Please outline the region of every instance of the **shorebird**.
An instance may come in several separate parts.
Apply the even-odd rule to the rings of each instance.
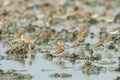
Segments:
[[[65,51],[65,47],[64,44],[60,44],[62,45],[57,45],[54,50],[55,50],[55,51],[54,55],[60,58],[61,54],[62,56],[64,51]]]
[[[54,39],[54,38],[58,37],[59,33],[60,32],[56,32],[52,35],[51,35],[50,39]]]
[[[72,47],[75,48],[75,52],[76,50],[76,49],[80,44],[80,43],[84,41],[85,37],[84,39],[83,36],[81,36],[77,38],[73,44]]]
[[[5,26],[3,22],[1,20],[0,22],[0,29],[4,28]]]
[[[92,47],[98,47],[102,45],[103,41],[101,40],[96,43],[92,45],[94,46]]]
[[[29,50],[33,49],[35,47],[34,40],[34,36],[30,37],[32,38],[27,38],[23,33],[21,36],[21,40],[28,44],[29,44]]]
[[[62,44],[55,47],[55,49],[56,51],[61,49],[65,49],[65,48],[64,44]]]
[[[112,42],[112,38],[109,36],[103,40],[103,46],[104,44],[107,51],[107,48],[106,48],[109,43]]]
[[[72,47],[76,47],[80,45],[80,42],[78,41],[76,41],[74,42]]]
[[[76,51],[77,47],[81,44],[80,43],[79,41],[75,41],[72,46],[74,49],[75,47],[75,52],[78,52]]]
[[[24,28],[20,28],[19,31],[19,33],[14,36],[12,40],[12,42],[15,42],[20,40],[21,39],[21,35],[25,32],[25,29]]]
[[[55,55],[58,56],[62,55],[62,54],[64,51],[64,49],[58,49],[55,51]]]
[[[19,50],[24,44],[24,41],[22,41],[18,44],[17,48],[18,47]]]
[[[88,35],[89,31],[87,30],[85,30],[81,35],[81,37],[86,38]]]
[[[106,9],[99,15],[103,17],[104,17],[108,14],[108,10]]]
[[[70,30],[73,30],[75,27],[75,23],[72,23],[70,26]]]
[[[98,42],[92,45],[95,50],[97,51],[97,48],[98,50],[101,45],[102,45],[103,41],[104,40],[99,40]]]
[[[90,12],[88,10],[84,10],[83,13],[82,17],[83,15],[83,17],[81,18],[86,19],[90,16]]]
[[[23,34],[25,32],[25,28],[20,28],[19,31],[20,34]]]
[[[55,53],[53,55],[58,57],[61,62],[61,57],[59,56],[62,56],[64,51],[66,50],[63,49],[63,45],[62,47],[61,45],[59,50],[57,46],[57,49],[55,49]]]
[[[84,26],[80,27],[80,28],[78,32],[79,34],[80,32],[80,34],[86,30],[85,26]]]
[[[47,33],[47,30],[44,30],[40,32],[39,37],[46,37]]]
[[[114,21],[114,17],[110,15],[109,15],[106,17],[102,19],[108,23],[110,23]]]
[[[61,35],[59,38],[60,40],[64,40],[65,39],[65,35]]]
[[[103,44],[104,44],[108,43],[112,41],[112,38],[109,36],[103,40]]]
[[[95,11],[91,14],[91,18],[98,19],[100,17],[96,11]]]
[[[119,33],[120,27],[115,27],[117,28],[108,29],[108,33],[112,35]]]
[[[12,41],[13,42],[15,42],[20,40],[21,38],[21,33],[16,34],[13,38]]]
[[[27,38],[25,34],[22,34],[21,37],[21,41],[24,41],[26,43],[30,43],[30,39]]]
[[[32,40],[29,44],[29,48],[30,50],[34,49],[35,45],[33,41]]]
[[[114,28],[108,31],[110,32],[107,33],[111,34],[114,34],[118,33],[118,29]]]
[[[84,37],[82,36],[81,36],[77,38],[75,42],[80,42],[84,41]]]

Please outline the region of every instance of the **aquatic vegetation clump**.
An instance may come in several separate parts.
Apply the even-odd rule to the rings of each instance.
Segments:
[[[29,74],[23,74],[18,72],[18,71],[11,69],[13,70],[9,70],[5,71],[0,69],[0,79],[3,80],[31,80],[32,78],[33,77]]]
[[[55,74],[50,74],[50,77],[59,78],[65,78],[72,77],[72,74],[64,73],[53,73]]]
[[[120,76],[118,76],[118,77],[113,80],[120,80]]]

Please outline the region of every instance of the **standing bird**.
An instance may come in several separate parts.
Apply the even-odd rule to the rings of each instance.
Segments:
[[[59,33],[60,32],[56,32],[54,33],[52,34],[54,35],[51,35],[50,39],[53,39],[58,37]]]
[[[81,36],[77,38],[75,42],[80,42],[84,41],[84,37],[82,36]]]
[[[85,26],[84,26],[80,27],[80,28],[78,32],[79,33],[81,34],[82,33],[86,30]]]
[[[18,49],[18,50],[24,45],[24,41],[22,41],[17,45]]]
[[[16,34],[13,38],[12,41],[13,42],[15,42],[20,40],[21,38],[21,33]]]
[[[47,30],[44,30],[40,32],[39,37],[46,37],[47,35]]]
[[[0,22],[0,29],[2,29],[6,26],[5,25],[1,20]]]
[[[61,60],[60,56],[64,54],[63,53],[65,50],[64,51],[65,47],[63,43],[62,45],[60,45],[56,46],[54,55],[58,57],[59,57],[60,61],[61,61]]]
[[[76,47],[80,45],[80,42],[78,41],[76,41],[73,43],[73,47]]]
[[[105,46],[106,51],[108,49],[106,48],[108,44],[112,41],[112,38],[109,36],[103,40],[103,43]]]
[[[73,23],[71,24],[69,29],[72,30],[75,28],[75,23]]]
[[[102,42],[103,44],[103,40],[101,40],[96,43],[92,45],[95,50],[97,51],[97,49],[99,49],[102,44],[103,47]]]
[[[64,44],[63,44],[56,46],[55,50],[56,49],[64,49],[65,48]]]
[[[92,47],[98,47],[102,45],[103,41],[101,40],[96,43],[92,45],[94,46]]]
[[[34,37],[28,38],[23,34],[21,36],[21,40],[28,44],[29,44],[29,48],[30,52],[32,48],[33,49],[35,46],[34,41]]]
[[[112,38],[109,36],[103,40],[104,45],[105,44],[110,42],[111,40],[112,42]]]
[[[120,32],[120,27],[115,27],[117,28],[108,29],[107,32],[114,37],[115,35],[115,37],[118,36],[119,36]]]
[[[25,28],[20,28],[19,31],[19,33],[14,36],[12,40],[12,42],[15,42],[20,40],[21,39],[21,35],[25,32]]]
[[[87,30],[85,30],[81,35],[81,37],[86,38],[88,35],[89,31]]]

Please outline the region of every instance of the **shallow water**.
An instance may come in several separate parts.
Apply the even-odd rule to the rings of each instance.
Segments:
[[[54,59],[51,61],[47,60],[42,57],[44,53],[37,53],[36,57],[35,55],[35,59],[32,64],[33,65],[29,65],[28,63],[28,59],[25,60],[25,63],[22,64],[17,61],[9,60],[1,60],[0,63],[1,64],[3,65],[0,65],[0,69],[7,70],[11,69],[20,70],[26,70],[22,72],[19,73],[30,74],[33,76],[32,80],[49,80],[47,79],[52,80],[62,80],[60,79],[65,80],[113,80],[118,76],[120,76],[119,72],[109,71],[105,71],[105,72],[103,71],[99,73],[101,74],[93,74],[91,75],[83,73],[80,69],[80,68],[83,64],[85,62],[84,60],[80,61],[76,61],[78,62],[72,64],[71,62],[63,60],[65,64],[65,68],[62,68],[54,63],[57,61],[58,61],[58,59]],[[72,77],[68,78],[53,78],[49,77],[50,74],[54,74],[52,73],[67,73],[72,74]],[[2,52],[0,53],[4,53],[4,52],[6,48],[6,47],[1,50]],[[114,67],[117,66],[118,63],[117,63],[113,65],[110,65]],[[117,62],[118,62],[116,58],[112,59]],[[106,67],[110,67],[111,66],[109,65],[105,65]],[[98,63],[94,63],[95,65],[99,65]]]
[[[91,74],[83,72],[81,68],[86,61],[87,60],[77,60],[74,62],[75,61],[66,60],[62,59],[63,64],[61,65],[56,63],[59,62],[59,58],[57,57],[53,58],[52,60],[46,59],[42,56],[47,53],[41,53],[41,51],[37,51],[36,53],[33,53],[34,55],[35,56],[31,57],[32,52],[28,54],[29,57],[24,60],[19,61],[11,59],[0,59],[0,69],[7,71],[7,70],[12,69],[18,70],[18,73],[28,74],[32,75],[32,80],[113,80],[117,77],[120,76],[120,72],[111,70],[111,67],[118,67],[118,57],[120,57],[120,49],[118,46],[118,52],[113,52],[115,51],[111,50],[110,51],[113,56],[113,58],[111,59],[109,59],[103,56],[102,54],[109,50],[104,49],[96,51],[94,51],[94,53],[98,53],[102,55],[102,60],[107,61],[114,61],[117,63],[113,64],[100,64],[96,61],[93,61],[92,64],[96,66],[101,66],[107,68],[104,70],[102,70],[97,73],[99,74]],[[27,10],[24,15],[18,14],[18,17],[15,19],[9,21],[9,20],[4,22],[6,27],[9,28],[7,23],[13,22],[14,23],[12,27],[15,28],[17,27],[18,28],[22,26],[28,27],[30,23],[30,25],[37,25],[37,27],[35,31],[28,32],[24,33],[28,36],[27,37],[31,36],[31,34],[40,34],[41,29],[39,28],[44,27],[49,27],[59,32],[63,30],[64,29],[68,30],[70,32],[77,30],[78,31],[79,30],[81,26],[86,26],[86,24],[90,24],[90,33],[94,33],[95,37],[93,39],[89,33],[88,36],[85,39],[84,43],[90,43],[91,45],[94,44],[100,40],[98,37],[99,36],[98,33],[103,30],[101,30],[97,27],[106,26],[108,27],[106,28],[114,28],[119,26],[120,24],[120,23],[115,23],[114,21],[109,23],[108,21],[108,23],[109,25],[106,24],[107,22],[100,22],[96,24],[93,24],[88,21],[83,22],[81,21],[85,19],[81,19],[77,21],[73,19],[74,20],[67,20],[66,17],[71,14],[69,13],[59,17],[57,17],[61,19],[60,23],[53,25],[51,25],[42,18],[47,18],[49,13],[47,13],[44,17],[37,20],[32,20],[32,18],[28,20],[27,19],[22,22],[24,23],[20,23],[19,18],[21,16],[23,16],[27,14],[33,14],[39,16],[39,15],[41,12],[38,7],[37,9],[34,4],[40,4],[40,7],[43,3],[47,2],[53,5],[50,0],[37,0],[32,3],[30,3],[26,6],[30,6],[34,8],[32,9],[25,9]],[[80,6],[81,10],[80,14],[81,13],[83,15],[82,11],[87,10],[90,12],[96,11],[99,15],[100,14],[107,8],[105,8],[111,6],[109,12],[108,11],[109,15],[108,16],[100,17],[102,18],[109,19],[110,15],[114,16],[111,18],[113,19],[119,12],[120,14],[119,4],[117,4],[117,0],[115,1],[113,1],[111,0],[110,3],[104,3],[104,0],[95,1],[98,2],[98,3],[101,2],[99,5],[95,5],[94,2],[92,6],[88,5],[91,3],[88,3],[96,0],[86,0],[87,4],[83,6],[85,7],[81,7],[84,3],[81,2],[85,0],[76,1],[74,5],[73,5],[71,1],[64,0],[67,1],[68,6],[66,4],[67,12],[72,11],[73,11],[75,6]],[[17,11],[24,9],[25,6],[22,7],[22,9],[19,5],[15,4],[10,6],[6,5],[12,0],[9,1],[5,0],[0,0],[0,7],[4,8],[9,11],[14,11],[12,12],[19,10]],[[76,49],[72,47],[71,47],[73,44],[73,42],[66,42],[65,44],[70,46],[64,46],[67,48],[64,52],[69,52],[70,54],[74,53],[79,54],[81,49],[85,47],[77,47]],[[4,56],[8,56],[4,53],[8,50],[13,48],[15,46],[9,46],[7,45],[3,46],[3,43],[8,41],[9,40],[1,41],[0,42],[0,55]],[[51,74],[55,74],[56,73],[67,73],[72,75],[72,77],[62,78],[58,78],[50,77]],[[60,5],[65,3],[64,2],[63,0],[62,0],[63,2],[59,3],[59,5],[54,4],[54,9],[52,10],[59,8]],[[75,29],[71,30],[70,29],[70,24],[76,22]],[[37,45],[37,43],[35,48],[49,47],[51,46]],[[90,56],[89,52],[86,50],[85,50],[85,54],[86,56]],[[55,52],[54,50],[50,50],[50,54],[54,54]],[[64,43],[64,41],[55,41],[61,44],[62,43]],[[19,32],[14,32],[13,30],[14,35]],[[42,51],[46,51],[46,49],[41,49]],[[44,1],[46,2],[41,2],[39,1]],[[11,43],[11,41],[10,41],[7,43]],[[11,30],[12,28],[8,30],[12,31]],[[8,16],[8,20],[10,16]],[[77,37],[79,37],[78,34]],[[52,41],[50,42],[55,42],[53,41]],[[93,50],[95,49],[93,48],[92,48]]]
[[[29,59],[30,58],[26,58],[25,61],[20,62],[18,61],[12,60],[8,60],[4,59],[0,61],[0,69],[6,70],[5,71],[10,69],[21,70],[26,70],[24,71],[19,71],[20,73],[27,74],[31,74],[32,76],[32,80],[49,80],[47,79],[52,80],[113,80],[118,76],[120,76],[120,73],[118,72],[113,71],[109,71],[105,70],[106,71],[101,71],[100,73],[96,74],[91,74],[83,73],[81,69],[81,66],[84,64],[85,60],[79,60],[74,63],[71,62],[66,60],[62,60],[65,64],[63,69],[60,65],[58,65],[55,63],[59,61],[58,58],[53,58],[53,60],[49,61],[51,60],[47,60],[42,56],[46,53],[43,53],[37,52],[35,56],[36,57],[32,59],[32,62],[30,66]],[[111,65],[101,65],[95,62],[91,63],[97,66],[102,66],[107,68],[112,67],[117,67],[118,65],[118,58],[116,57],[120,56],[120,54],[118,53],[113,53],[115,52],[111,53],[114,54],[114,58],[112,59],[103,58],[102,60],[109,61],[111,60],[116,62],[115,64]],[[49,78],[50,74],[54,74],[55,73],[67,73],[72,74],[72,77],[66,78],[54,78],[50,77]],[[0,50],[0,55],[6,56],[5,51],[9,49],[10,47],[7,46],[3,47],[3,42],[1,42],[0,45],[1,49]],[[95,38],[92,39],[88,36],[85,40],[86,43],[90,43],[92,44],[96,43],[99,39]],[[91,33],[93,30],[96,35],[99,31],[100,30],[93,26],[92,25],[90,29]],[[67,50],[70,54],[71,53],[75,52],[74,48],[70,48]],[[72,44],[68,42],[67,44],[66,42],[66,44],[71,46]],[[102,55],[104,51],[104,50],[101,52],[97,52],[100,53]],[[52,50],[51,49],[51,54],[55,53]],[[76,50],[79,52],[79,46]],[[86,52],[87,54],[87,51]]]

